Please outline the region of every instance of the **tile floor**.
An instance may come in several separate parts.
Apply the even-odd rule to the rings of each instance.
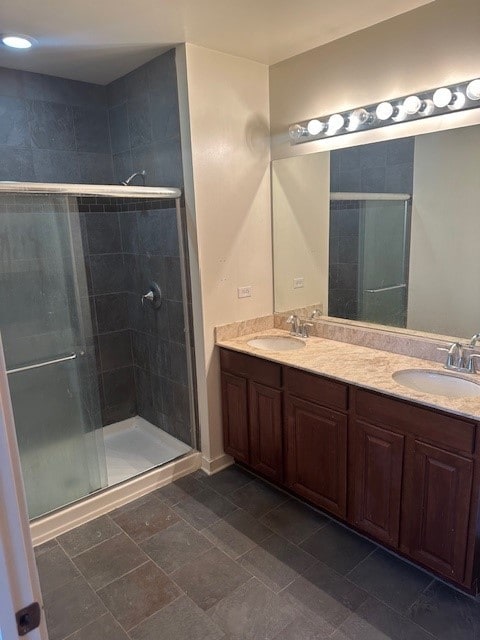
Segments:
[[[320,640],[330,638],[334,640],[472,640],[480,638],[480,604],[373,545],[237,467],[231,467],[210,478],[199,471],[36,548],[50,640]]]

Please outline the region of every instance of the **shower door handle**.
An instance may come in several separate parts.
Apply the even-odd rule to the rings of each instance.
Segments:
[[[63,362],[76,359],[78,355],[74,353],[67,356],[43,362],[12,369],[6,371],[7,374],[12,374],[43,367]]]

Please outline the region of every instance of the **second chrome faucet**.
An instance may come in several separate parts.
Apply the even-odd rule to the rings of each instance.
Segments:
[[[474,352],[477,342],[480,338],[480,333],[476,333],[471,339],[469,345],[462,345],[461,343],[457,342],[452,343],[448,348],[442,347],[438,350],[447,352],[447,358],[444,366],[446,369],[464,373],[477,373],[476,361],[480,358],[480,354]]]

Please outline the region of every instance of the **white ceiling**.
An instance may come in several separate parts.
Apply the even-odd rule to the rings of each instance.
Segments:
[[[0,31],[27,34],[38,40],[38,45],[30,51],[12,52],[0,46],[0,66],[4,66],[104,84],[126,73],[177,43],[188,42],[268,64],[272,64],[426,4],[432,0],[229,0],[138,0],[132,1],[104,0],[0,0]]]

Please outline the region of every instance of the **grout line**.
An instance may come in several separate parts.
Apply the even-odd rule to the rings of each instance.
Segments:
[[[62,544],[58,538],[55,538],[62,549],[66,554],[68,558],[72,560],[85,553],[99,546],[104,543],[112,540],[117,537],[122,533],[123,533],[123,529],[118,525],[114,521],[114,523],[119,530],[118,532],[108,538],[106,538],[97,543],[96,543],[84,550],[74,555],[70,555],[69,553]],[[78,525],[81,526],[83,525]],[[70,532],[65,532],[68,533]]]
[[[342,575],[344,575],[344,577],[354,584],[348,577],[352,572],[369,558],[377,551],[378,547],[374,547],[368,554],[346,573]]]

